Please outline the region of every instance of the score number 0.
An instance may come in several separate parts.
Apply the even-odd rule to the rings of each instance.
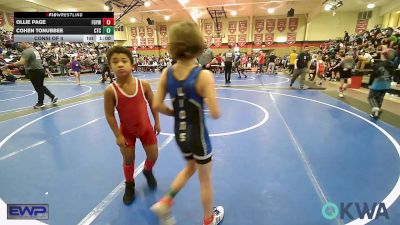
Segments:
[[[101,25],[106,26],[114,26],[114,18],[103,18],[103,24]]]

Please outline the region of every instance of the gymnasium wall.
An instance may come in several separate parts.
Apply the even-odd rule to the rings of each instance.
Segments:
[[[312,19],[308,24],[308,33],[305,40],[311,41],[330,40],[328,39],[344,38],[344,31],[348,31],[350,35],[356,33],[355,31],[358,19],[358,12],[337,12],[335,16],[332,15],[332,13],[321,13]],[[379,10],[374,10],[372,13],[372,17],[368,21],[367,31],[375,27],[374,26],[382,24],[382,18],[379,14]]]
[[[222,43],[226,43],[231,42],[228,37],[233,37],[232,42],[239,42],[244,41],[245,43],[250,42],[259,38],[261,42],[268,46],[266,38],[266,34],[273,38],[273,42],[278,42],[283,39],[281,42],[286,42],[288,34],[289,33],[295,34],[295,41],[303,41],[304,37],[306,21],[305,15],[297,15],[293,17],[293,21],[297,21],[291,31],[288,26],[290,18],[283,16],[245,17],[222,19]],[[207,19],[200,22],[201,29],[205,37],[209,40],[213,39],[211,43],[215,43],[218,39],[215,35],[216,26],[211,19]],[[267,32],[267,21],[273,22],[271,29]],[[278,31],[278,24],[281,20],[284,26],[280,26]],[[239,38],[240,35],[246,38],[245,40]],[[255,43],[255,47],[261,46],[262,44],[259,45]],[[230,29],[230,23],[233,29]]]
[[[238,43],[241,48],[241,52],[251,52],[259,49],[268,50],[273,50],[278,55],[286,55],[294,48],[298,53],[303,45],[314,46],[318,46],[325,41],[330,39],[343,38],[345,29],[351,34],[355,33],[358,22],[358,12],[339,12],[334,16],[330,13],[321,12],[321,13],[312,18],[307,18],[307,15],[297,15],[288,19],[285,15],[277,16],[246,17],[222,18],[221,23],[222,28],[220,37],[216,35],[216,26],[211,19],[205,19],[198,21],[205,38],[209,45],[217,54],[226,51],[228,43]],[[137,30],[143,26],[146,32],[142,32],[142,38],[137,32],[135,43],[139,53],[147,55],[158,54],[158,50],[162,55],[166,50],[158,45],[165,46],[167,41],[160,33],[160,25],[165,25],[167,30],[174,22],[168,23],[157,23],[153,28],[155,33],[151,38],[155,39],[151,43],[154,47],[150,49],[146,41],[148,37],[147,30],[147,24],[143,23],[138,23],[127,25],[124,34],[126,39],[118,42],[118,44],[126,46],[132,46],[132,27]],[[365,28],[368,30],[377,25],[382,25],[386,16],[380,15],[380,9],[375,9]],[[271,19],[273,24],[271,27]],[[271,28],[267,31],[267,27]],[[391,22],[394,17],[392,16]]]
[[[397,13],[400,13],[400,1],[396,0],[397,1],[394,0],[390,2],[392,3],[391,4],[387,4],[381,7],[380,14],[383,18],[382,27],[396,27],[400,26],[400,15]]]
[[[400,27],[400,9],[399,7],[398,11],[394,11],[392,12],[386,13],[383,17],[382,27]]]
[[[13,24],[13,19],[14,17],[13,12],[6,10],[0,9],[0,28],[2,28],[6,30],[7,31],[11,31],[13,30],[13,26],[10,25]]]
[[[284,55],[291,49],[298,49],[302,46],[301,42],[304,40],[306,27],[306,19],[305,15],[295,15],[291,20],[285,16],[263,17],[239,17],[223,19],[222,26],[221,37],[218,38],[215,31],[216,27],[211,19],[201,20],[199,24],[205,37],[205,40],[209,42],[210,46],[216,54],[221,53],[227,50],[228,38],[234,43],[241,42],[241,52],[250,52],[259,49],[274,49],[277,55]],[[154,33],[151,37],[149,37],[146,23],[137,23],[123,26],[125,27],[123,32],[116,31],[115,37],[117,45],[135,47],[140,54],[149,55],[153,55],[164,54],[166,51],[165,46],[168,41],[166,36],[161,34],[166,32],[160,32],[160,26],[165,28],[168,33],[168,28],[176,22],[169,22],[167,23],[158,23],[154,26],[152,26]],[[267,31],[267,19],[274,19],[275,25],[270,30],[271,32]],[[266,39],[266,34],[273,34],[272,43],[268,45]],[[291,47],[286,42],[289,33],[294,39]],[[260,43],[253,43],[253,39],[257,36],[262,38]],[[239,26],[245,21],[246,26],[244,30],[239,30]],[[155,39],[150,42],[155,47],[149,48],[148,38]],[[278,28],[278,24],[281,19],[284,25]],[[204,27],[209,25],[209,31]],[[254,29],[258,23],[258,30]],[[139,33],[140,26],[143,32]],[[292,25],[289,27],[289,20]],[[232,27],[232,21],[235,25]],[[228,28],[231,24],[231,29]]]

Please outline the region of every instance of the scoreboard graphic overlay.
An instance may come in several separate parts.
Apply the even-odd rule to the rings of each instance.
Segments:
[[[14,41],[17,42],[114,42],[114,17],[113,12],[14,12]]]

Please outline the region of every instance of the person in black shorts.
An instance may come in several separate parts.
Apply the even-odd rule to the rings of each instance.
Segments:
[[[42,60],[39,52],[28,43],[26,42],[21,42],[19,45],[23,50],[20,60],[14,63],[6,65],[15,67],[17,66],[24,65],[27,74],[38,95],[38,101],[33,107],[34,109],[45,108],[44,101],[44,96],[45,94],[51,98],[51,103],[56,105],[58,99],[55,95],[48,90],[46,86],[43,85],[45,76],[44,68],[42,64]]]
[[[344,96],[344,92],[351,83],[351,80],[352,70],[355,64],[354,61],[353,56],[349,54],[345,55],[342,53],[341,57],[343,57],[343,59],[340,65],[340,80],[339,93],[339,97],[343,98]]]

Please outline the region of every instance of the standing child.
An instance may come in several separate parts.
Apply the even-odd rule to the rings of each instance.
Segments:
[[[316,78],[314,82],[315,84],[322,85],[322,81],[324,78],[324,77],[326,70],[326,65],[324,59],[321,55],[319,55],[316,69]]]
[[[248,76],[244,73],[246,69],[248,61],[247,54],[245,53],[243,53],[240,59],[240,64],[239,68],[242,73],[245,77],[246,79],[247,77]],[[240,74],[239,72],[239,76],[240,78]]]
[[[317,74],[317,69],[316,71],[318,60],[318,56],[317,54],[313,54],[312,56],[309,72],[309,80],[312,81],[314,80]]]
[[[215,225],[222,221],[224,214],[224,209],[220,206],[213,208],[213,192],[211,176],[211,165],[212,153],[210,140],[204,119],[204,103],[207,103],[211,116],[215,119],[219,118],[220,114],[216,97],[215,85],[213,75],[210,71],[201,69],[196,63],[196,57],[203,52],[204,46],[203,36],[199,28],[196,24],[189,22],[182,22],[172,26],[169,32],[169,50],[171,57],[177,60],[176,64],[162,72],[154,106],[157,110],[166,115],[175,117],[175,135],[176,141],[186,161],[186,165],[176,177],[172,183],[168,192],[160,201],[152,206],[151,209],[159,217],[162,224],[167,225],[175,224],[175,220],[171,215],[171,209],[175,195],[179,192],[197,170],[199,174],[201,200],[203,208],[203,225]],[[166,106],[164,102],[167,92],[173,100],[173,109]]]
[[[76,78],[77,84],[80,85],[80,77],[81,65],[79,61],[78,62],[77,57],[74,57],[73,61],[71,63],[71,69],[74,73]]]
[[[116,143],[120,148],[123,159],[123,170],[126,181],[125,192],[123,197],[123,201],[126,205],[132,203],[135,198],[134,165],[135,155],[135,145],[136,137],[140,139],[147,156],[144,166],[143,173],[151,190],[157,188],[157,183],[153,175],[152,170],[158,156],[158,151],[156,133],[160,134],[159,116],[152,106],[153,94],[149,83],[133,77],[131,73],[133,66],[133,59],[130,51],[122,46],[116,46],[107,51],[107,57],[108,63],[118,79],[107,87],[104,94],[104,108],[107,121],[116,138]],[[155,123],[153,128],[148,115],[147,107],[147,102],[150,106]],[[114,112],[115,107],[117,109],[120,120],[120,127],[118,127]]]
[[[372,109],[370,116],[376,119],[379,118],[382,111],[381,109],[385,94],[390,89],[391,85],[391,81],[394,74],[395,68],[394,63],[391,61],[394,57],[394,50],[389,48],[384,50],[381,54],[382,61],[379,62],[373,66],[373,74],[375,78],[371,86],[370,91],[368,96],[368,100]]]

